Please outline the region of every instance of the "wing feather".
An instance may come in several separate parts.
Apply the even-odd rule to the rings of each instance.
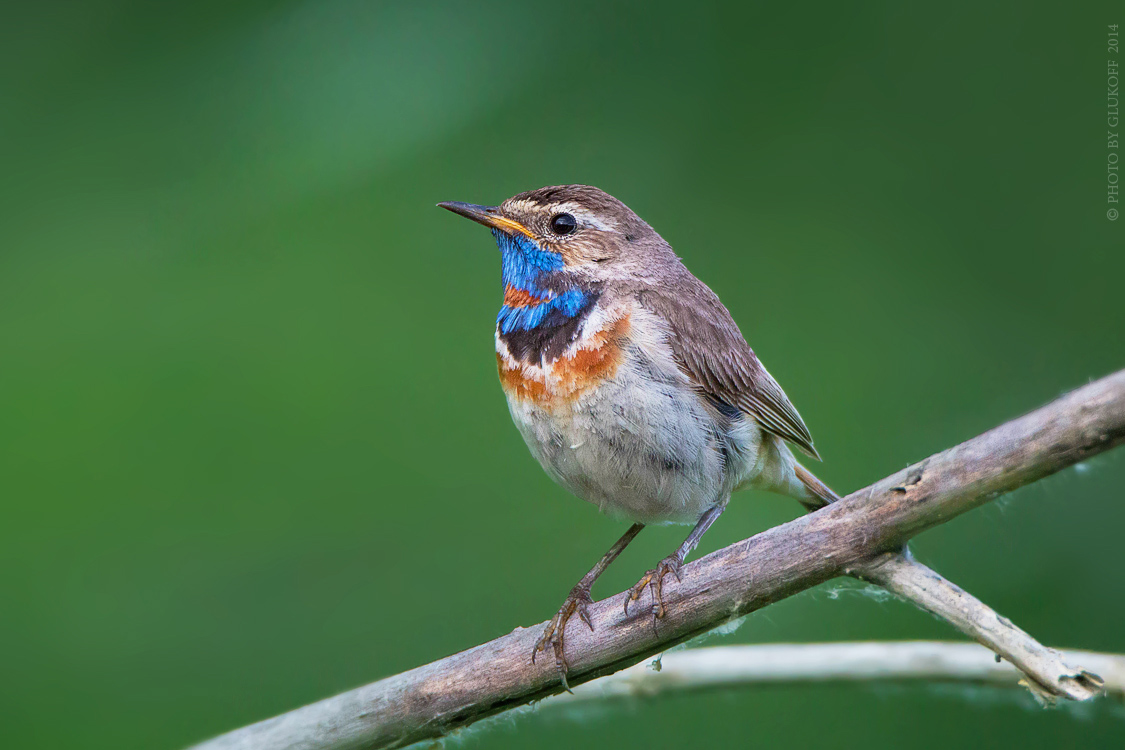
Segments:
[[[745,340],[729,313],[713,291],[685,270],[672,284],[638,291],[637,298],[640,304],[658,314],[670,327],[669,342],[678,365],[705,393],[735,407],[754,418],[763,429],[788,441],[810,456],[819,459],[808,428],[780,386],[766,370]]]

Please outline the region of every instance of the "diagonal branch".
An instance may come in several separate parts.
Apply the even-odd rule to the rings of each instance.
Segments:
[[[996,497],[1125,442],[1125,370],[1076,390],[1048,405],[892,475],[825,508],[705,556],[683,568],[683,584],[670,586],[665,598],[671,606],[655,631],[647,612],[635,608],[630,616],[623,615],[623,593],[598,602],[589,610],[597,632],[575,627],[566,632],[572,686],[609,674],[738,617],[845,573],[868,577],[954,622],[957,606],[973,607],[976,599],[925,592],[926,568],[895,554],[911,537]],[[389,748],[437,737],[491,715],[562,691],[552,663],[530,664],[529,656],[543,625],[517,629],[506,636],[426,665],[235,731],[197,746],[197,750],[288,748]],[[1024,642],[1022,649],[1007,640],[1027,634],[994,627],[986,639],[971,615],[955,622],[985,643],[990,637],[1009,660],[1039,657],[1057,662],[1031,679],[1045,693],[1086,699],[1097,692],[1096,677],[1064,665],[1056,652]],[[907,562],[889,569],[879,567],[887,555]]]
[[[1025,676],[1023,683],[1041,703],[1049,704],[1062,697],[1080,701],[1094,697],[1104,691],[1103,679],[1097,674],[1072,666],[1060,652],[1042,645],[1024,631],[961,588],[906,555],[896,553],[887,555],[848,572],[855,577],[879,585],[924,610],[939,617],[993,651],[997,659],[1005,658]]]

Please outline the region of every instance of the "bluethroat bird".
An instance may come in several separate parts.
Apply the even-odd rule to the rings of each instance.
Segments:
[[[592,630],[590,586],[648,523],[695,524],[684,544],[642,577],[626,596],[625,607],[651,589],[653,624],[666,613],[662,588],[669,573],[678,579],[685,558],[723,511],[735,489],[756,488],[788,495],[814,510],[838,498],[797,461],[789,445],[818,460],[809,431],[785,393],[756,357],[716,294],[690,273],[661,236],[619,200],[592,186],[564,184],[521,193],[494,207],[447,201],[440,206],[490,228],[499,247],[504,294],[494,333],[499,378],[513,419],[532,454],[555,481],[602,510],[631,519],[634,523],[572,590],[532,651],[532,656],[551,647],[565,687],[564,632],[568,620],[576,613]]]

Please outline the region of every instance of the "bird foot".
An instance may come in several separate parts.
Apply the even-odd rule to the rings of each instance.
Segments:
[[[683,563],[676,553],[665,558],[653,569],[647,572],[632,588],[627,594],[624,603],[625,614],[628,615],[629,603],[639,599],[646,587],[651,588],[653,601],[652,608],[654,630],[657,620],[663,617],[666,611],[663,599],[663,579],[668,573],[672,573],[678,582],[681,580],[680,569]]]
[[[592,602],[588,585],[578,584],[570,593],[559,610],[547,625],[541,637],[533,649],[531,659],[534,664],[538,652],[547,650],[549,645],[553,650],[557,671],[564,688],[570,693],[570,688],[567,681],[568,666],[564,654],[564,629],[569,620],[576,612],[592,632],[594,628],[587,609]]]

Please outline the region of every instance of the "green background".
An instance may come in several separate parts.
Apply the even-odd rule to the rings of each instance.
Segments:
[[[497,386],[491,334],[500,296],[497,253],[486,231],[433,207],[441,199],[490,203],[541,185],[585,181],[614,193],[652,223],[726,303],[753,346],[802,412],[826,461],[815,470],[839,491],[855,489],[1125,365],[1122,228],[1106,219],[1106,24],[1125,21],[1121,5],[931,4],[435,3],[307,2],[5,3],[0,20],[0,720],[4,747],[174,748],[440,657],[548,618],[575,581],[625,528],[552,484],[526,452]],[[464,734],[463,747],[684,747],[1124,747],[1125,711],[1107,704],[1043,713],[1015,693],[943,688],[779,688],[681,698],[565,718],[529,717]],[[1050,645],[1125,652],[1125,454],[1119,451],[1025,489],[919,537],[917,554]],[[759,612],[725,642],[957,637],[947,627],[904,604],[835,593],[838,581]],[[699,552],[707,552],[798,515],[796,502],[750,492],[736,497]],[[686,528],[648,530],[596,587],[596,597],[623,589],[682,540]]]

